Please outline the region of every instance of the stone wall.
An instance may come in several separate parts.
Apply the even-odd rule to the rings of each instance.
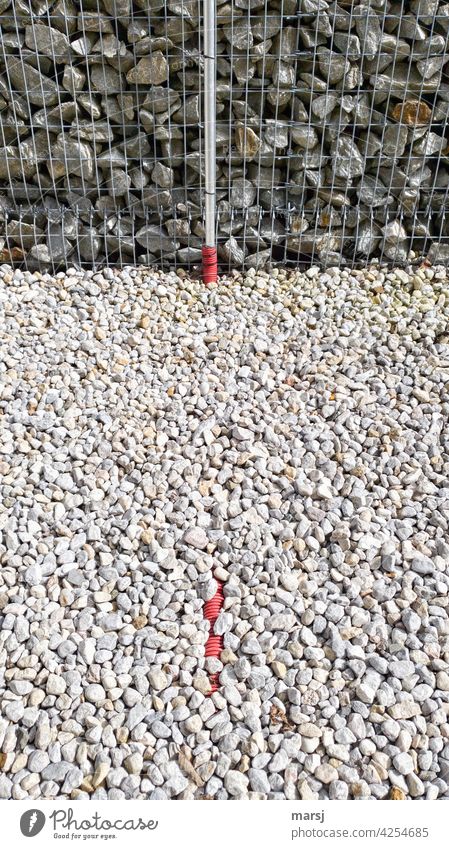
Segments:
[[[399,264],[414,260],[449,262],[449,226],[444,215],[448,208],[449,3],[437,0],[336,2],[315,0],[218,0],[217,127],[218,239],[222,264],[259,266],[272,258],[282,262],[358,263],[377,257]],[[1,45],[0,50],[0,259],[45,268],[72,263],[161,263],[185,266],[199,262],[202,239],[202,199],[203,175],[201,117],[201,2],[183,0],[0,0]]]

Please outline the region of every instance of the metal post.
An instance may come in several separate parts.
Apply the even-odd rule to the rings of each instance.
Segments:
[[[205,172],[205,245],[202,252],[203,258],[203,280],[206,283],[217,281],[217,252],[215,242],[216,179],[216,21],[215,0],[203,0],[204,36],[204,128]]]

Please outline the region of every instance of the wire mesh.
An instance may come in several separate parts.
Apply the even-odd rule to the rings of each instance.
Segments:
[[[217,0],[217,77],[216,122],[217,206],[216,235],[221,268],[257,268],[274,263],[295,266],[315,264],[352,266],[376,260],[398,265],[426,261],[448,264],[449,108],[449,3],[438,0],[331,2],[327,0]],[[56,270],[69,265],[95,267],[139,264],[191,268],[200,264],[204,230],[203,16],[201,0],[0,0],[0,260],[38,270]]]

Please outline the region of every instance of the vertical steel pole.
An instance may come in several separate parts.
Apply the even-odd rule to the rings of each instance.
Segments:
[[[215,241],[216,183],[216,19],[215,0],[203,0],[204,40],[204,143],[205,159],[205,245],[202,252],[203,260],[203,280],[206,283],[217,281],[217,253]]]

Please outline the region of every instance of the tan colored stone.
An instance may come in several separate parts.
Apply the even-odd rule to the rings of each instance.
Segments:
[[[261,142],[259,138],[253,130],[249,127],[237,126],[235,130],[235,140],[237,149],[241,156],[245,157],[248,161],[255,157],[259,150]]]
[[[405,800],[406,796],[403,790],[397,787],[393,787],[390,792],[389,795],[389,799],[392,800]]]
[[[397,104],[392,111],[392,117],[399,122],[404,123],[410,126],[425,126],[430,122],[432,115],[432,111],[428,104],[423,101],[416,100],[412,100]]]
[[[287,670],[286,666],[284,663],[277,661],[273,661],[271,665],[273,671],[278,678],[282,679],[285,677]]]
[[[138,630],[142,629],[143,628],[148,624],[148,620],[147,616],[143,615],[138,615],[132,622],[133,626]]]
[[[154,538],[154,534],[152,530],[148,529],[147,529],[142,532],[142,533],[140,537],[141,542],[146,545],[148,545],[152,542]]]
[[[319,796],[314,792],[312,791],[307,782],[307,781],[303,780],[298,786],[299,793],[302,800],[316,800]]]
[[[102,784],[103,784],[110,770],[110,766],[106,763],[100,763],[92,777],[91,782],[92,786],[95,790],[97,788]]]

